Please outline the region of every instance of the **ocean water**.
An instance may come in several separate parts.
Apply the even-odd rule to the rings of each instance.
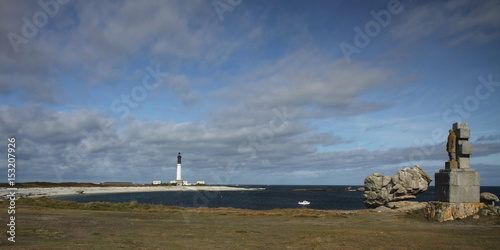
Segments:
[[[193,207],[208,207],[213,208],[224,207],[228,207],[259,210],[267,210],[279,208],[297,208],[304,207],[315,209],[348,210],[364,209],[366,208],[363,204],[363,192],[349,191],[331,191],[333,190],[344,190],[347,186],[302,186],[274,185],[241,185],[237,187],[260,188],[262,190],[250,191],[178,191],[156,192],[130,193],[102,194],[87,194],[54,198],[59,200],[74,201],[81,203],[100,201],[109,202],[126,202],[135,201],[145,204],[158,204],[170,206]],[[434,187],[432,186],[425,192],[419,195],[412,201],[430,201],[435,200],[434,191]],[[481,187],[481,192],[490,192],[500,196],[500,187],[497,186],[493,187]],[[312,204],[304,206],[297,203],[304,200],[308,201]],[[326,189],[329,191],[313,191],[310,189]],[[351,186],[355,189],[362,186]]]

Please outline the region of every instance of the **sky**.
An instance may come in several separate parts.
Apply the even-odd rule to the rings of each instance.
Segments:
[[[202,180],[210,184],[362,185],[365,177],[374,173],[393,175],[403,168],[418,165],[433,177],[448,159],[445,144],[448,132],[454,122],[466,122],[471,129],[471,167],[481,173],[481,185],[500,185],[500,1],[354,1],[182,0],[156,1],[0,0],[0,136],[5,157],[9,138],[16,138],[16,181],[83,182],[128,181],[136,183],[151,183],[154,179],[167,182],[176,178],[177,153],[182,152],[183,179],[191,183]],[[3,182],[7,182],[7,156],[2,165]]]

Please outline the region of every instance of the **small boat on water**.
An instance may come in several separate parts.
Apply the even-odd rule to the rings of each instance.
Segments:
[[[301,205],[308,205],[311,203],[309,201],[305,200],[303,201],[299,201],[298,204]]]

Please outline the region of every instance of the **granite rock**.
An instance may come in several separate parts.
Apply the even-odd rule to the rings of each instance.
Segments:
[[[405,201],[404,201],[400,201],[396,202],[390,202],[385,205],[386,207],[399,211],[407,212],[411,211],[420,210],[426,207],[428,203],[426,202]]]
[[[495,194],[487,192],[484,192],[480,194],[480,201],[483,202],[488,205],[495,206],[495,202],[499,202],[500,201],[498,197]]]
[[[431,220],[435,220],[440,222],[459,219],[463,219],[469,216],[472,216],[480,212],[486,205],[482,203],[453,203],[434,201],[430,201],[424,209],[420,210],[427,219]]]
[[[381,212],[395,212],[395,211],[387,207],[383,206],[380,206],[376,208],[372,211]]]
[[[429,183],[433,180],[430,176],[418,166],[413,166],[415,167],[404,168],[393,176],[384,176],[378,173],[375,173],[365,178],[364,185],[365,183],[365,189],[363,197],[365,206],[372,208],[383,206],[390,202],[412,199],[416,198],[417,194],[424,192],[428,189]]]

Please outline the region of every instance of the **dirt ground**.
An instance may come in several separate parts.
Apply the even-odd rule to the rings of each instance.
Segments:
[[[479,219],[468,218],[460,221],[439,222],[428,221],[420,215],[397,212],[384,212],[380,213],[369,210],[343,211],[300,209],[287,209],[264,211],[257,211],[227,208],[210,209],[206,208],[176,208],[160,209],[153,207],[146,209],[131,208],[126,211],[114,211],[52,208],[31,204],[19,204],[16,209],[16,243],[8,243],[6,233],[0,240],[0,248],[9,249],[175,249],[183,248],[194,249],[500,249],[500,219],[492,216],[483,216]],[[6,214],[0,218],[5,222]]]

